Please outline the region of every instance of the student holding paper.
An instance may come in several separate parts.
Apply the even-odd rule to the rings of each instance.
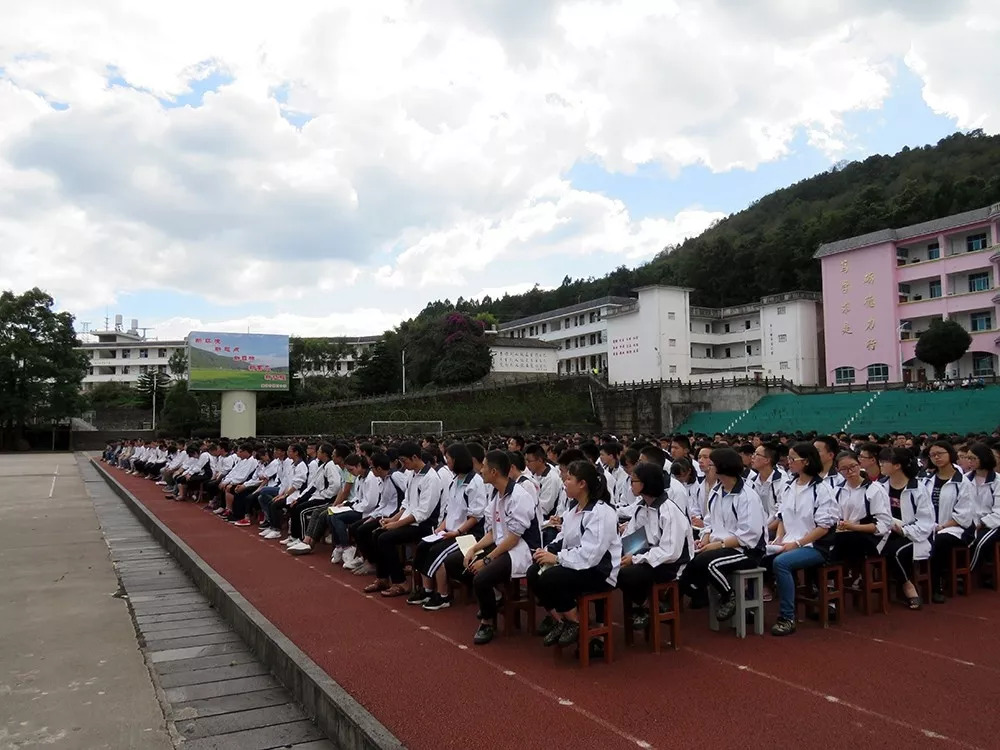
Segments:
[[[654,583],[665,583],[676,579],[694,554],[694,543],[690,521],[685,511],[670,499],[663,483],[663,472],[655,463],[639,463],[634,467],[631,478],[631,492],[640,499],[625,529],[621,562],[617,584],[632,614],[631,626],[640,631],[648,626],[650,616],[644,609],[644,604]]]
[[[472,456],[463,443],[453,443],[446,449],[445,458],[451,479],[443,494],[439,522],[432,534],[421,540],[416,549],[413,568],[421,574],[423,586],[415,589],[407,599],[407,604],[420,605],[427,611],[436,611],[450,606],[447,574],[444,565],[446,558],[453,553],[460,553],[457,538],[466,535],[473,535],[478,541],[483,535],[483,518],[486,512],[487,500],[483,479],[473,471]]]
[[[577,597],[582,594],[605,591],[615,586],[620,564],[622,543],[617,531],[617,511],[602,499],[604,492],[597,468],[589,460],[575,461],[567,467],[566,494],[574,503],[563,517],[560,532],[553,543],[535,551],[528,577],[539,603],[550,615],[540,628],[545,631],[543,642],[545,646],[569,646],[577,642],[579,631]]]
[[[485,535],[462,556],[460,551],[452,552],[446,559],[446,568],[452,577],[465,577],[472,575],[472,585],[479,604],[479,626],[474,637],[474,644],[483,645],[493,640],[497,606],[494,588],[507,581],[525,576],[531,563],[531,553],[528,540],[538,543],[539,535],[536,513],[536,501],[526,488],[509,479],[510,459],[504,451],[492,450],[487,453],[482,468],[482,480],[493,488],[485,514]]]

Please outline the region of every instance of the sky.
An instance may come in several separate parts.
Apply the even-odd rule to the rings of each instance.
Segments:
[[[179,339],[192,330],[245,331],[306,336],[377,334],[414,315],[432,300],[493,296],[558,285],[564,277],[600,276],[622,264],[637,265],[768,193],[845,161],[934,142],[958,130],[1000,131],[992,76],[1000,67],[1000,19],[993,0],[816,0],[807,4],[792,0],[387,0],[373,4],[322,0],[145,3],[0,0],[0,290],[40,287],[93,331],[120,313],[160,340]]]

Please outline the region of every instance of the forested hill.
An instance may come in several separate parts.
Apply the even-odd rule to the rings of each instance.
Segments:
[[[889,226],[899,227],[1000,202],[1000,137],[976,132],[952,135],[933,146],[904,150],[893,156],[877,156],[846,164],[770,194],[676,248],[667,248],[650,262],[633,270],[622,265],[601,279],[574,280],[567,276],[559,288],[547,291],[535,290],[498,299],[443,301],[430,303],[422,314],[440,313],[455,307],[469,313],[491,313],[502,322],[607,295],[627,296],[636,286],[659,283],[693,287],[694,304],[721,306],[755,301],[765,295],[795,289],[820,290],[820,269],[812,257],[819,244]]]

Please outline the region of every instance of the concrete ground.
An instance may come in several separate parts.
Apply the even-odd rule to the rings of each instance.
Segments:
[[[0,750],[46,746],[52,748],[166,750],[173,747],[147,666],[141,653],[126,601],[115,597],[119,584],[90,498],[72,454],[37,454],[33,455],[0,455],[0,622]]]

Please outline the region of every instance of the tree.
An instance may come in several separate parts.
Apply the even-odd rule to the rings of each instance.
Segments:
[[[138,394],[128,383],[110,381],[95,384],[86,394],[86,398],[91,408],[98,409],[105,408],[134,407],[139,405]]]
[[[932,320],[927,330],[920,334],[916,344],[915,351],[916,357],[934,368],[936,378],[944,377],[947,365],[960,359],[967,351],[971,345],[972,341],[971,335],[958,323],[954,319],[941,320]]]
[[[433,369],[433,382],[438,385],[446,386],[470,383],[485,377],[490,371],[492,366],[490,347],[485,335],[483,322],[459,312],[453,312],[443,317],[438,326],[443,339],[439,357]]]
[[[21,442],[24,428],[32,421],[50,423],[80,414],[85,402],[81,394],[81,384],[89,366],[89,359],[76,348],[80,345],[73,329],[73,316],[66,312],[53,312],[53,298],[40,289],[34,288],[20,295],[5,290],[0,296],[0,447],[17,447]]]
[[[192,430],[202,422],[201,407],[198,400],[192,392],[188,390],[187,380],[176,380],[167,392],[162,411],[161,417],[164,428],[176,434],[186,437],[190,435]]]
[[[188,361],[186,353],[183,349],[176,349],[168,361],[168,368],[175,379],[182,378],[186,375],[188,366]]]
[[[139,397],[142,407],[152,407],[153,403],[154,391],[156,395],[157,411],[162,407],[170,385],[170,378],[164,373],[157,370],[140,374],[135,385],[135,392]]]

